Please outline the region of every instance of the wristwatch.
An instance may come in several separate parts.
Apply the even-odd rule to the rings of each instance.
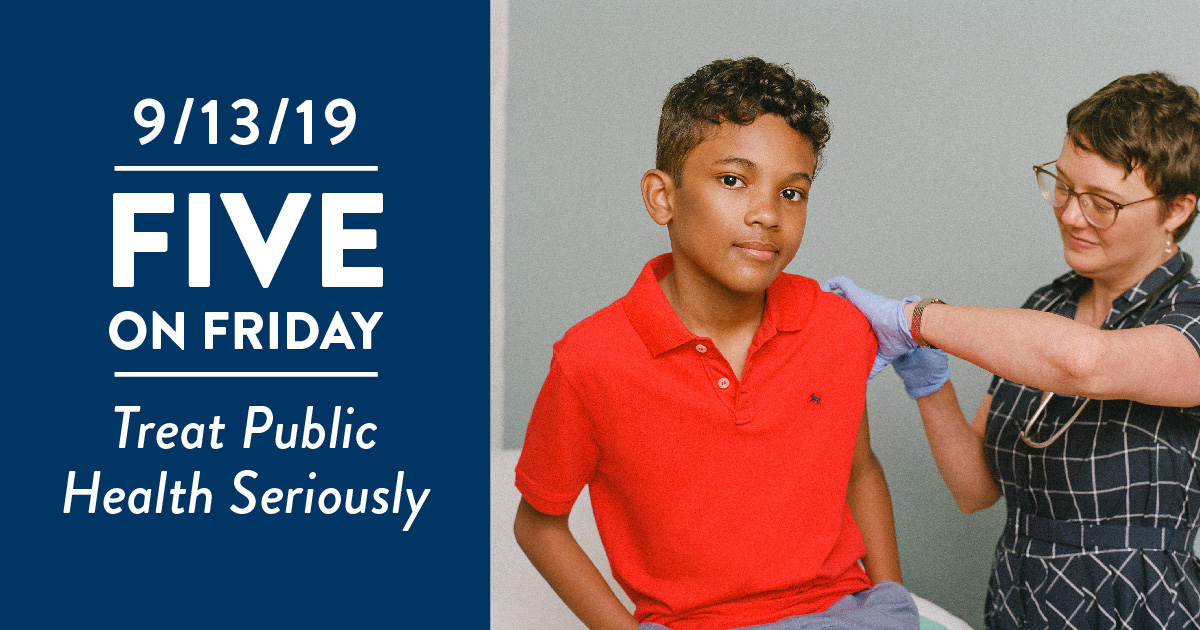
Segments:
[[[913,309],[910,332],[913,339],[919,346],[934,349],[938,349],[924,339],[921,333],[921,322],[924,309],[931,304],[946,304],[942,300],[935,298],[924,298]]]

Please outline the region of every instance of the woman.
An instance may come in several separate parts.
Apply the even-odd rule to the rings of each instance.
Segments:
[[[871,294],[843,278],[829,281],[868,316],[880,340],[879,370],[891,359],[918,405],[938,471],[964,513],[987,508],[1004,495],[1009,519],[997,548],[985,613],[988,628],[1200,628],[1200,563],[1192,551],[1200,521],[1200,282],[1188,271],[1191,259],[1176,246],[1195,219],[1200,188],[1200,101],[1194,88],[1177,85],[1160,72],[1119,78],[1070,111],[1067,136],[1057,161],[1035,168],[1038,183],[1057,218],[1070,272],[1034,292],[1021,310],[946,305],[936,301],[890,300]],[[997,374],[970,424],[965,420],[951,383],[945,355],[934,346]]]

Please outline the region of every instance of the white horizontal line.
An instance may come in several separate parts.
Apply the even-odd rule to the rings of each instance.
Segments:
[[[378,166],[371,165],[367,166],[344,166],[282,165],[272,166],[250,165],[201,165],[195,166],[161,165],[124,166],[118,165],[114,167],[114,171],[141,171],[204,172],[227,171],[306,171],[310,172],[331,171],[378,171]]]
[[[223,377],[239,378],[268,377],[320,378],[343,377],[372,378],[378,377],[378,372],[244,372],[222,371],[204,372],[196,371],[192,372],[114,372],[114,377],[121,378],[152,378],[156,377],[175,378],[200,377],[202,378]]]

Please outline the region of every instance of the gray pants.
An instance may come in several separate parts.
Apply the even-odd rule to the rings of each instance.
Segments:
[[[915,603],[907,590],[895,582],[882,582],[872,588],[843,597],[823,612],[785,618],[773,623],[746,627],[735,630],[919,630],[920,620]],[[647,622],[640,625],[638,630],[662,630],[667,627],[659,624]]]

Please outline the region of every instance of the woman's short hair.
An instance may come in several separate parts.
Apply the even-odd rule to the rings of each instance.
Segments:
[[[1156,194],[1168,200],[1190,193],[1200,198],[1200,98],[1195,88],[1178,84],[1161,72],[1124,76],[1114,81],[1071,109],[1067,116],[1067,134],[1078,148],[1095,153],[1113,163],[1123,165],[1128,173],[1140,167],[1143,171],[1147,186]],[[1174,231],[1174,239],[1179,242],[1186,234],[1197,216],[1194,209],[1191,216]],[[1165,205],[1161,217],[1166,218],[1168,210]]]

